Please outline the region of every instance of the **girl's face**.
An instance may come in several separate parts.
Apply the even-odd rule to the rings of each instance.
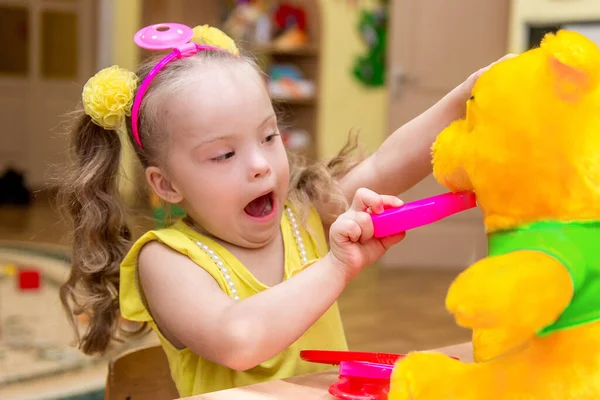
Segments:
[[[277,237],[280,220],[289,185],[289,169],[287,156],[278,130],[277,121],[269,96],[259,75],[249,66],[242,63],[222,66],[214,64],[205,65],[196,77],[182,90],[168,99],[161,113],[170,137],[164,168],[149,167],[146,174],[152,185],[165,200],[180,204],[194,221],[209,234],[238,246],[252,248],[262,247]]]

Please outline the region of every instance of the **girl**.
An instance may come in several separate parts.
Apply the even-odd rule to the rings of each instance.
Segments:
[[[89,80],[83,89],[83,107],[71,136],[74,166],[61,188],[74,222],[73,264],[69,281],[62,288],[61,297],[69,312],[90,314],[89,327],[79,342],[85,354],[104,352],[117,328],[118,316],[149,325],[156,332],[167,355],[174,380],[181,397],[329,369],[299,360],[300,349],[347,349],[336,300],[344,288],[363,268],[379,259],[388,248],[402,239],[403,234],[380,240],[375,238],[369,213],[381,213],[384,208],[402,205],[395,195],[409,188],[430,173],[429,148],[435,137],[450,121],[462,117],[475,75],[459,86],[432,108],[390,136],[376,153],[361,162],[352,162],[350,144],[333,161],[305,166],[288,157],[279,135],[277,119],[260,72],[250,59],[241,55],[233,42],[219,30],[205,26],[194,28],[192,42],[179,46],[173,59],[151,60],[135,74],[116,66],[105,69]],[[183,208],[187,216],[165,229],[149,231],[133,243],[126,212],[116,193],[122,144],[118,131],[129,139],[145,171],[146,180],[159,198]],[[158,37],[170,28],[164,25],[148,27],[147,36]],[[185,32],[188,27],[170,27]]]

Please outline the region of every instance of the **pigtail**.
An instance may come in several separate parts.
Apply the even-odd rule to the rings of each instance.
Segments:
[[[121,141],[116,131],[107,130],[95,124],[89,116],[81,112],[70,135],[71,168],[61,178],[60,196],[73,225],[73,245],[72,264],[69,279],[60,287],[60,299],[69,316],[87,315],[88,325],[86,332],[81,336],[75,318],[72,319],[77,336],[79,346],[85,354],[103,353],[107,348],[117,329],[119,317],[119,269],[120,263],[131,245],[131,233],[125,218],[125,207],[119,196],[118,181],[121,153]]]

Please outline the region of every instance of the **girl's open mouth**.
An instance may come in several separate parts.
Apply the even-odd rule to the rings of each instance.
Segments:
[[[266,194],[255,199],[248,204],[244,209],[247,214],[252,217],[257,218],[268,216],[274,211],[275,207],[275,199],[273,191]]]

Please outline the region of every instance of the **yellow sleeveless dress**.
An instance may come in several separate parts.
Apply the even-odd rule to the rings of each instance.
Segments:
[[[162,336],[146,306],[137,276],[137,261],[139,252],[144,244],[156,240],[187,256],[212,276],[224,292],[234,299],[242,300],[269,288],[254,277],[237,258],[216,242],[192,229],[181,219],[169,227],[147,232],[134,245],[121,264],[120,273],[120,307],[122,316],[131,321],[147,322],[156,333],[168,358],[172,377],[182,397],[204,393],[332,369],[332,366],[308,363],[301,360],[299,356],[300,351],[306,349],[348,350],[337,303],[333,305],[316,323],[288,348],[274,357],[247,371],[236,371],[202,358],[188,349],[178,349]],[[297,226],[291,208],[287,207],[280,220],[285,254],[284,279],[288,279],[326,254],[328,249],[321,220],[315,210],[311,210],[305,229]]]

